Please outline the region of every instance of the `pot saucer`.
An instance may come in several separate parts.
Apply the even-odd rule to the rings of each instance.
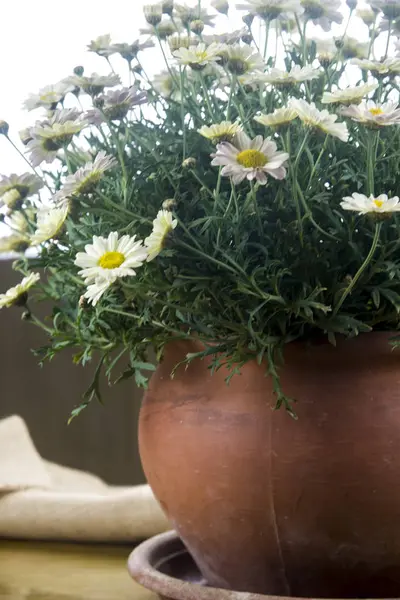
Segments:
[[[172,531],[155,536],[136,547],[128,559],[128,570],[133,579],[149,590],[159,595],[162,599],[179,600],[278,600],[279,597],[252,593],[234,591],[206,586],[207,582],[205,581],[190,554],[176,533]],[[280,600],[285,600],[281,595]]]

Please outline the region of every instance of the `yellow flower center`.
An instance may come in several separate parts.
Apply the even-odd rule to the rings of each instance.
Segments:
[[[373,116],[377,116],[383,114],[384,111],[380,108],[373,108],[369,109],[369,111]]]
[[[241,151],[236,158],[239,164],[246,168],[258,168],[262,167],[266,165],[268,161],[266,156],[261,152],[257,150],[251,149]]]
[[[382,207],[384,203],[383,201],[378,199],[374,199],[374,201],[373,201],[376,207],[380,208]]]
[[[109,251],[111,252],[107,252],[102,256],[101,256],[98,262],[98,266],[99,266],[105,269],[112,269],[116,268],[120,266],[124,263],[125,257],[122,253],[114,251]]]
[[[200,61],[202,61],[207,60],[208,56],[207,51],[197,51],[196,54],[196,58]]]

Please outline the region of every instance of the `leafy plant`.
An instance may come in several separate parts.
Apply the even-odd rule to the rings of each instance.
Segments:
[[[334,345],[336,335],[354,336],[364,332],[399,329],[400,294],[399,187],[399,58],[390,56],[399,30],[400,3],[380,0],[356,14],[353,1],[340,33],[324,40],[309,37],[319,24],[326,30],[344,19],[338,3],[315,0],[249,0],[242,5],[244,29],[220,36],[210,34],[214,17],[199,2],[192,8],[168,2],[145,7],[147,37],[130,44],[112,43],[108,35],[91,42],[89,49],[103,58],[105,67],[129,71],[129,87],[121,87],[118,74],[87,76],[80,66],[73,75],[27,99],[27,109],[45,108],[48,116],[21,134],[36,175],[4,177],[0,184],[4,218],[13,233],[0,241],[1,250],[20,252],[13,267],[25,275],[43,268],[42,282],[31,279],[0,297],[0,306],[25,305],[26,316],[48,332],[49,344],[37,352],[44,361],[65,348],[76,348],[75,363],[84,364],[100,353],[94,382],[73,417],[99,393],[98,378],[103,369],[115,381],[133,376],[138,386],[145,387],[151,366],[146,355],[151,346],[159,359],[171,338],[201,340],[204,350],[186,360],[211,356],[212,370],[228,364],[234,375],[247,360],[267,360],[277,396],[277,405],[292,406],[279,385],[278,357],[284,344],[324,335]],[[27,304],[27,291],[35,285],[37,300],[52,300],[54,312],[42,323]],[[146,69],[155,45],[167,64],[165,73],[148,78]],[[369,43],[357,43],[345,33],[362,18],[367,25]],[[18,149],[10,137],[7,123],[0,123],[0,132]],[[229,9],[228,3],[215,0],[213,6],[222,13]],[[34,259],[24,255],[30,245],[38,249]]]

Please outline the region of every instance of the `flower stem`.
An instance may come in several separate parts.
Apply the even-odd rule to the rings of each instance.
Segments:
[[[338,303],[333,311],[332,315],[336,316],[341,307],[348,296],[352,291],[360,278],[371,261],[378,245],[381,230],[382,226],[382,222],[378,222],[376,225],[375,230],[373,241],[369,252],[366,258],[346,289],[344,291]]]
[[[186,157],[186,137],[185,114],[185,109],[183,100],[184,96],[184,87],[183,83],[184,75],[184,70],[180,65],[179,69],[180,73],[180,91],[181,99],[180,106],[181,114],[182,128],[183,142],[182,157],[182,161],[184,161]]]
[[[379,141],[379,130],[376,135],[368,134],[367,147],[367,163],[366,167],[367,175],[367,194],[369,195],[374,194],[374,173],[376,158],[377,145]]]
[[[389,46],[390,42],[392,25],[392,21],[393,20],[389,19],[388,30],[388,35],[387,39],[385,52],[384,59],[387,59],[389,50]]]
[[[12,146],[28,165],[38,178],[43,182],[46,187],[50,192],[53,196],[53,191],[47,183],[43,177],[41,177],[37,170],[33,166],[19,149],[14,143],[8,135],[5,135],[6,138]]]
[[[201,72],[200,70],[199,75],[202,87],[204,93],[204,97],[206,101],[207,106],[212,122],[214,122],[214,113],[210,100],[207,88],[205,84],[204,78]]]
[[[268,19],[265,24],[266,25],[265,36],[264,51],[263,56],[265,61],[266,58],[268,47],[269,36],[270,26],[271,21]]]

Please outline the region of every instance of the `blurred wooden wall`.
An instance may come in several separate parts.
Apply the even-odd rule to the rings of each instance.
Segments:
[[[13,307],[0,310],[0,418],[13,414],[19,414],[25,419],[37,448],[41,455],[49,460],[95,473],[114,484],[128,484],[139,483],[144,480],[137,449],[137,420],[142,394],[131,380],[110,388],[104,387],[105,404],[101,405],[95,401],[68,426],[67,422],[71,409],[79,403],[81,395],[90,383],[93,367],[83,367],[74,365],[68,352],[62,353],[51,362],[40,368],[37,359],[30,350],[46,343],[46,338],[42,331],[32,324],[21,321],[22,308]],[[11,270],[11,261],[0,261],[0,294],[19,281],[20,275]]]

